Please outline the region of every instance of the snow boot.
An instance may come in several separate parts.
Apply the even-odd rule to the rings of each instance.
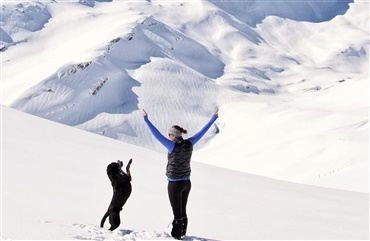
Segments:
[[[188,220],[187,216],[186,216],[182,218],[183,222],[182,232],[182,236],[185,236],[186,234],[188,222]]]
[[[173,225],[171,233],[172,237],[174,237],[176,239],[181,239],[183,228],[183,222],[182,218],[180,219],[174,219],[173,223],[172,221],[172,227]]]

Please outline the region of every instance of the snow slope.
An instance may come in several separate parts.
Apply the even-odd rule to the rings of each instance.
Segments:
[[[184,126],[192,135],[208,120],[215,107],[220,107],[220,118],[197,146],[194,157],[197,161],[244,172],[288,181],[362,192],[368,192],[368,169],[369,151],[368,147],[369,3],[362,1],[322,1],[306,2],[278,1],[274,2],[254,1],[184,1],[88,1],[3,2],[2,9],[2,61],[1,100],[3,104],[38,116],[153,150],[164,151],[152,136],[140,117],[141,108],[145,108],[154,124],[164,133],[173,124]]]
[[[2,231],[1,235],[2,239],[57,240],[75,239],[112,240],[122,240],[171,239],[168,226],[172,217],[166,191],[165,164],[165,153],[159,153],[30,115],[2,106],[2,165],[1,169],[2,183]],[[356,240],[369,238],[368,201],[368,194],[324,188],[286,182],[194,162],[192,162],[192,190],[189,201],[188,212],[190,223],[186,240],[275,239],[347,239]],[[131,196],[121,213],[122,225],[113,232],[97,227],[109,203],[112,194],[110,183],[105,171],[108,164],[119,159],[127,163],[128,158],[134,158],[131,166],[133,191]]]

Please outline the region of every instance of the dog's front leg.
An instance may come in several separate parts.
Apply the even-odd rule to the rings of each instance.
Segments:
[[[132,163],[132,159],[130,159],[126,167],[126,172],[131,182],[131,180],[132,180],[130,171],[130,167]]]

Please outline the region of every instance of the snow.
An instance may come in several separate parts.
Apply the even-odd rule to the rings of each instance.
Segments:
[[[219,108],[220,117],[196,146],[192,161],[192,190],[189,202],[189,240],[262,239],[369,239],[369,233],[369,83],[369,3],[365,1],[181,1],[145,1],[93,0],[47,1],[2,1],[0,30],[1,72],[1,121],[2,239],[67,239],[122,240],[171,239],[168,225],[172,218],[166,191],[165,167],[166,151],[153,137],[141,117],[143,107],[148,113],[150,119],[164,135],[171,125],[177,124],[188,130],[188,137],[197,132],[210,118],[215,108]],[[125,161],[133,157],[133,192],[121,215],[123,224],[113,232],[97,227],[111,199],[111,187],[105,172],[106,165],[118,159]]]
[[[166,191],[166,179],[164,173],[166,164],[165,155],[160,153],[26,114],[7,107],[2,107],[3,122],[2,169],[2,237],[6,239],[57,239],[130,240],[159,239],[172,239],[169,234],[172,215]],[[368,238],[368,194],[291,183],[216,167],[196,162],[192,162],[192,189],[188,205],[189,227],[187,240],[264,239],[359,239]],[[134,158],[131,168],[133,191],[121,214],[122,223],[118,229],[112,232],[98,227],[111,199],[111,186],[105,170],[108,164],[119,159],[127,163],[130,158]]]

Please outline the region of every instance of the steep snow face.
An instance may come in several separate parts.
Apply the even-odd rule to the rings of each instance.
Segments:
[[[306,2],[278,1],[274,2],[250,1],[225,2],[215,1],[92,1],[82,1],[3,4],[2,16],[7,16],[3,22],[4,41],[14,40],[17,33],[24,33],[16,45],[7,45],[2,54],[2,104],[45,118],[133,144],[163,152],[164,148],[154,139],[143,121],[140,113],[143,108],[149,113],[149,117],[162,133],[166,134],[168,127],[176,123],[188,130],[190,136],[198,131],[209,119],[216,107],[220,107],[220,117],[200,143],[196,145],[196,150],[205,149],[194,155],[197,161],[209,163],[210,157],[215,160],[213,165],[291,181],[348,189],[345,183],[339,184],[342,175],[348,177],[349,182],[359,183],[358,179],[367,180],[368,172],[364,171],[368,158],[368,55],[369,7],[367,2]],[[35,29],[20,28],[25,19],[13,9],[37,9],[29,19]],[[368,192],[367,181],[357,185],[356,191]],[[327,138],[321,138],[324,132]]]

